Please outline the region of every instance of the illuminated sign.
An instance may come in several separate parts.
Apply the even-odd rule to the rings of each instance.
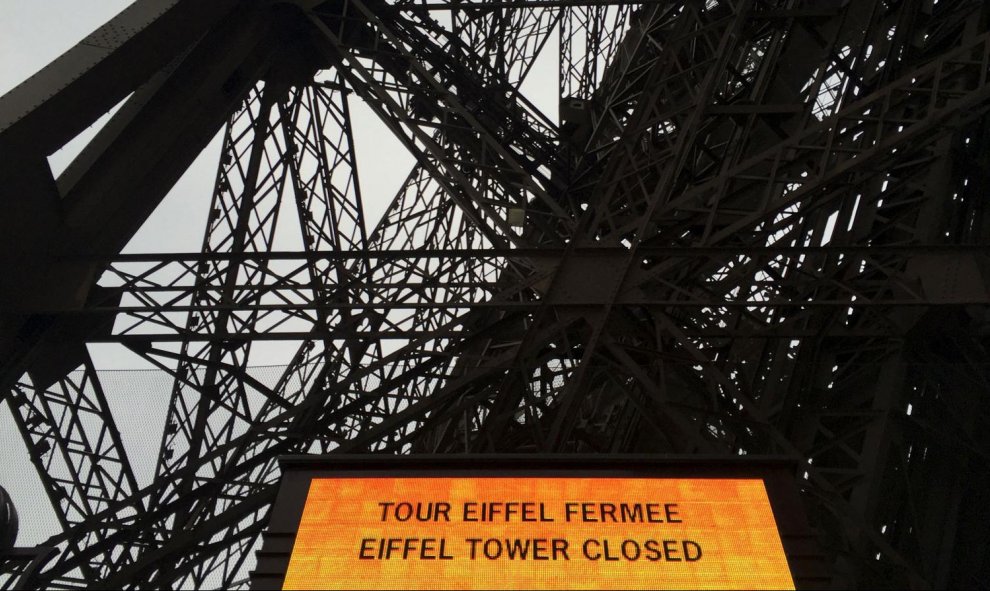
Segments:
[[[795,588],[764,479],[749,477],[659,477],[564,475],[557,473],[487,476],[474,473],[421,475],[352,473],[309,478],[284,578],[283,589],[424,588],[515,588],[726,589]]]

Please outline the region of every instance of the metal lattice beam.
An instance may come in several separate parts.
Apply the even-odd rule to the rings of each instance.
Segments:
[[[975,541],[987,538],[980,486],[989,456],[985,396],[990,379],[990,217],[986,203],[990,51],[985,3],[968,0],[730,0],[442,2],[321,1],[196,3],[178,0],[157,18],[143,1],[110,24],[131,32],[103,45],[98,60],[52,82],[52,98],[21,111],[47,82],[33,82],[0,99],[0,148],[17,156],[0,165],[13,247],[0,264],[16,281],[0,290],[9,310],[0,326],[3,390],[64,530],[48,542],[66,550],[42,574],[49,585],[202,587],[238,585],[275,493],[278,454],[308,452],[534,452],[787,454],[800,459],[807,506],[834,560],[834,580],[850,585],[943,586],[979,581],[988,570]],[[138,487],[86,343],[119,343],[161,370],[173,383],[154,483]],[[227,124],[201,252],[119,254],[223,120]],[[355,149],[354,101],[363,101],[417,161],[379,222],[369,218],[358,172],[376,161]],[[132,91],[132,96],[64,174],[52,179],[43,157]],[[541,112],[525,93],[537,63],[553,49],[559,79],[542,82],[561,98],[559,123]],[[283,343],[292,360],[267,382],[252,375],[264,342]]]

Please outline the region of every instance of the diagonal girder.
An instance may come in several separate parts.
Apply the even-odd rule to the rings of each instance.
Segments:
[[[809,508],[828,539],[840,581],[942,586],[969,567],[947,566],[980,528],[957,524],[957,515],[981,515],[959,470],[981,471],[987,456],[978,437],[986,412],[978,394],[985,379],[986,237],[983,161],[986,55],[981,2],[670,1],[638,5],[615,2],[398,3],[368,2],[305,3],[273,20],[294,33],[275,61],[300,64],[254,88],[276,88],[268,105],[270,129],[246,140],[222,167],[247,167],[259,153],[266,159],[254,180],[279,205],[252,204],[251,189],[225,193],[214,237],[221,246],[201,253],[63,257],[78,266],[110,264],[101,282],[116,293],[97,293],[67,316],[82,323],[118,316],[113,333],[90,332],[86,340],[122,343],[175,378],[173,453],[161,469],[172,477],[93,511],[87,523],[115,523],[136,499],[149,508],[95,544],[76,526],[53,540],[77,548],[49,572],[58,577],[83,567],[113,547],[138,547],[136,564],[116,567],[106,583],[197,586],[234,584],[265,517],[277,477],[276,454],[316,450],[385,452],[535,451],[785,453],[801,458]],[[363,217],[347,100],[365,99],[419,161],[375,230]],[[513,90],[555,26],[561,26],[561,99],[577,98],[557,128]],[[249,367],[264,341],[285,341],[294,355],[275,380],[258,380]],[[288,248],[278,243],[287,228],[299,236]]]

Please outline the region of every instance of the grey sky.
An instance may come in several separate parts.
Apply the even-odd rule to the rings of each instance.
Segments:
[[[132,0],[0,0],[0,95],[6,93],[122,10]],[[199,251],[220,149],[219,135],[197,160],[126,248],[128,252]],[[105,380],[105,391],[141,485],[153,476],[154,457],[158,450],[169,392],[168,381],[147,372],[116,372]],[[391,200],[413,164],[413,158],[364,105],[355,100],[351,103],[360,180],[371,227]],[[21,530],[17,545],[35,545],[60,530],[6,404],[0,407],[0,484],[10,492],[21,515]],[[549,47],[547,59],[540,59],[524,88],[531,100],[556,120],[556,47]],[[150,365],[116,345],[90,346],[95,365],[101,369],[145,369]],[[57,176],[109,116],[104,117],[48,160]],[[292,344],[262,344],[251,351],[257,365],[283,364],[294,349]]]
[[[82,2],[78,0],[0,0],[0,95],[4,94],[75,44],[129,4],[131,0],[103,0]],[[54,514],[48,504],[22,441],[13,423],[8,406],[4,404],[0,409],[0,458],[3,469],[0,473],[0,484],[11,493],[21,518],[21,527],[17,543],[22,546],[37,544],[59,530]]]
[[[130,0],[106,0],[81,2],[77,0],[0,0],[0,94],[4,94],[63,53],[130,4]],[[200,249],[220,148],[219,134],[204,151],[126,248],[130,252],[195,251]],[[142,372],[126,372],[110,377],[105,374],[105,386],[108,399],[139,480],[145,483],[153,476],[153,462],[158,449],[170,392],[164,374],[150,376]],[[57,532],[58,525],[7,407],[0,408],[0,456],[4,469],[0,474],[0,484],[11,493],[22,517],[18,545],[35,545]],[[359,148],[390,160],[390,166],[372,167],[378,170],[366,180],[369,185],[364,194],[381,209],[391,199],[412,163],[412,159],[384,129],[366,108],[356,104],[355,115],[365,130],[357,140]],[[103,369],[146,369],[151,365],[116,345],[89,346],[96,366]],[[98,120],[87,130],[49,158],[54,174],[59,174],[109,117],[110,113]],[[282,363],[295,347],[282,343],[266,347],[269,352],[259,364]]]

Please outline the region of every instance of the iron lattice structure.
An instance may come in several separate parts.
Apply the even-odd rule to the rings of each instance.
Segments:
[[[663,0],[640,3],[588,0],[291,0],[140,0],[0,101],[0,186],[3,190],[0,385],[63,530],[48,542],[61,550],[40,576],[42,585],[180,588],[241,585],[278,482],[277,456],[303,452],[781,454],[802,459],[797,477],[840,583],[864,586],[971,586],[987,580],[988,569],[988,414],[990,323],[990,184],[990,6],[979,0]],[[168,373],[174,381],[153,484],[139,487],[86,344],[116,342]],[[121,254],[122,249],[205,145],[222,128],[224,143],[201,251]],[[358,100],[369,106],[415,157],[416,164],[380,221],[365,216],[350,108]],[[559,63],[560,121],[538,110],[519,88],[542,51]],[[54,178],[45,158],[122,100],[122,106],[66,170]],[[263,341],[281,341],[296,352],[273,386],[251,376]],[[277,250],[276,228],[295,236],[295,250]],[[364,153],[363,166],[389,166]]]

